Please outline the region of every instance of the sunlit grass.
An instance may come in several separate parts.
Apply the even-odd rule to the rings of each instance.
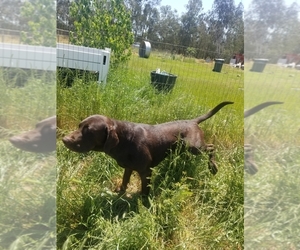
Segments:
[[[254,158],[259,168],[259,172],[254,176],[245,175],[245,249],[298,249],[300,246],[299,236],[300,212],[300,180],[299,176],[300,166],[300,142],[299,127],[300,121],[298,99],[299,101],[300,74],[299,70],[286,68],[282,68],[276,65],[267,65],[263,73],[249,72],[245,72],[245,108],[249,108],[262,102],[267,101],[281,101],[285,104],[271,106],[250,117],[245,119],[245,141],[252,144],[254,151]]]
[[[10,75],[15,77],[11,78],[6,74],[8,69],[0,71],[0,171],[0,199],[1,203],[0,222],[1,227],[0,234],[0,249],[54,249],[56,242],[56,219],[55,215],[56,203],[56,187],[55,183],[56,177],[56,157],[55,153],[47,154],[35,154],[22,151],[13,147],[8,140],[10,136],[33,129],[37,122],[55,113],[55,75],[53,74],[52,78],[48,78],[50,73],[36,77],[35,72],[27,72],[25,76],[22,71],[23,78],[16,79],[15,74]],[[25,85],[19,87],[17,82]],[[17,69],[13,69],[17,73],[19,73]]]

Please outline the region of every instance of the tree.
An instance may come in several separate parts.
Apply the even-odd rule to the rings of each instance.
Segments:
[[[284,16],[283,28],[280,33],[282,41],[282,48],[287,52],[298,54],[300,54],[300,45],[299,47],[300,36],[299,29],[300,25],[300,21],[298,17],[298,13],[300,12],[300,5],[295,2],[290,5],[291,6],[286,9]]]
[[[71,32],[70,36],[70,40],[73,44],[97,48],[103,48],[107,47],[112,50],[111,61],[112,66],[129,59],[131,52],[131,45],[133,41],[132,27],[129,13],[122,0],[77,0],[72,3],[70,9],[70,16],[74,21],[74,32]]]
[[[69,10],[70,6],[70,0],[57,0],[57,27],[58,29],[71,30],[73,26],[71,21],[70,18]]]
[[[21,4],[21,0],[1,0],[0,3],[0,28],[9,29],[16,29],[20,30],[20,21],[19,23]]]
[[[211,37],[212,42],[215,46],[216,52],[216,56],[218,56],[224,52],[224,48],[226,41],[227,37],[227,33],[232,29],[235,11],[235,9],[234,0],[214,0],[213,6],[211,11],[209,12],[207,17],[209,29],[208,31]]]
[[[159,12],[157,8],[157,7],[160,3],[161,0],[125,0],[125,4],[129,11],[130,11],[131,17],[132,27],[134,35],[135,40],[148,38],[149,35],[153,37],[154,31],[154,26],[157,21],[159,17]]]
[[[270,29],[268,36],[270,37],[268,47],[267,54],[268,58],[269,58],[275,62],[282,56],[286,54],[291,53],[297,54],[300,53],[299,41],[300,39],[299,30],[300,24],[298,16],[299,6],[297,3],[292,3],[291,7],[286,7],[282,9],[281,15],[280,22],[276,23],[271,31]]]
[[[155,28],[156,33],[157,37],[157,41],[164,43],[174,44],[178,44],[180,42],[179,41],[180,20],[177,14],[177,11],[172,11],[171,6],[166,5],[168,6],[162,6],[160,9],[160,14],[159,19],[154,28]]]
[[[249,10],[246,14],[245,23],[245,44],[246,56],[253,58],[254,57],[264,57],[270,59],[271,62],[276,62],[282,55],[289,53],[299,53],[299,30],[299,17],[298,19],[299,5],[295,2],[289,8],[285,5],[283,0],[265,1],[253,0]]]
[[[156,32],[155,25],[159,19],[159,12],[157,8],[155,7],[153,8],[150,3],[147,3],[144,8],[144,12],[143,15],[144,19],[144,23],[143,27],[144,35],[141,37],[145,39],[150,39],[154,37],[156,37]]]
[[[233,14],[233,18],[231,21],[231,25],[227,27],[226,38],[224,46],[224,48],[226,56],[232,56],[232,53],[237,53],[244,54],[244,20],[243,16],[244,12],[244,7],[242,3],[240,3],[234,10]]]
[[[202,1],[200,0],[189,0],[188,4],[186,6],[187,12],[182,14],[181,19],[181,27],[179,35],[180,37],[180,41],[181,45],[188,47],[193,47],[195,44],[196,39],[197,41],[197,29],[199,25],[201,17],[202,5]]]
[[[31,0],[24,2],[21,8],[21,19],[24,26],[21,33],[21,42],[32,45],[39,45],[56,47],[56,10],[55,1],[51,0]]]

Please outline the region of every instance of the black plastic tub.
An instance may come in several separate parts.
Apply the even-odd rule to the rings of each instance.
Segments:
[[[151,84],[159,91],[164,92],[168,92],[172,90],[175,84],[177,77],[177,76],[166,72],[162,72],[158,73],[156,71],[152,71],[151,74]]]

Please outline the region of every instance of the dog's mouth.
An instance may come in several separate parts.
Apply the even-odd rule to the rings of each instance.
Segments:
[[[48,140],[44,140],[41,136],[37,134],[33,137],[29,137],[25,134],[26,135],[16,136],[9,138],[9,140],[13,146],[22,150],[37,153],[47,153],[56,150],[56,138],[54,137],[48,138]]]
[[[72,151],[79,153],[86,153],[90,151],[91,150],[83,146],[83,144],[79,142],[75,141],[68,137],[64,137],[62,140],[65,146]]]
[[[12,144],[13,145],[18,148],[24,150],[29,151],[34,150],[38,148],[38,144],[36,139],[30,139],[23,136],[14,136],[9,139],[9,140]]]

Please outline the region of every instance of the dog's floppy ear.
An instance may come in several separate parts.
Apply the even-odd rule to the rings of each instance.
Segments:
[[[115,129],[115,127],[113,123],[108,123],[107,126],[107,137],[103,148],[104,152],[108,152],[107,153],[119,143],[119,139]]]

